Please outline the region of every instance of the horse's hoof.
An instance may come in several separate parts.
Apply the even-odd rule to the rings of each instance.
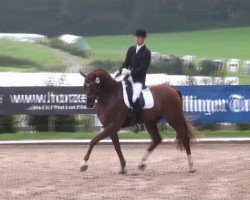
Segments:
[[[146,166],[146,164],[139,164],[138,167],[139,170],[145,170]]]
[[[191,169],[193,170],[189,170],[189,173],[195,173],[196,171],[196,169]]]
[[[85,171],[88,169],[88,165],[83,165],[80,167],[80,171],[84,172]]]
[[[127,173],[126,169],[121,169],[119,172],[119,174],[127,174]]]

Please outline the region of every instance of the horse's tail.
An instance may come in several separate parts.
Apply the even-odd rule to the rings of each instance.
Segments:
[[[195,134],[197,130],[195,128],[188,119],[185,118],[184,113],[183,115],[183,124],[185,133],[183,134],[187,134],[188,139],[190,140],[195,139]],[[183,142],[180,135],[178,133],[176,136],[177,147],[180,149],[182,149],[183,145]],[[176,90],[181,100],[181,109],[182,107],[182,95],[181,91],[177,90]]]

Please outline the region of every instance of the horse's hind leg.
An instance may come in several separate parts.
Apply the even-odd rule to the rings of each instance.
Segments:
[[[180,144],[180,149],[182,145],[183,145],[186,151],[188,161],[189,171],[190,172],[195,172],[196,170],[194,169],[192,157],[191,153],[190,144],[190,139],[188,135],[187,128],[188,127],[185,127],[186,122],[184,117],[184,121],[183,122],[179,120],[176,120],[175,123],[171,124],[170,125],[175,129],[177,136],[178,141]],[[179,123],[177,122],[179,121]]]
[[[126,172],[126,162],[122,153],[120,146],[120,144],[117,132],[114,132],[116,133],[110,135],[110,137],[113,143],[115,149],[118,155],[120,161],[121,167],[120,174],[125,174]]]
[[[138,169],[143,170],[146,166],[146,160],[147,160],[150,153],[161,143],[162,139],[158,131],[157,127],[157,123],[155,122],[156,123],[146,124],[145,123],[148,133],[149,131],[150,137],[151,135],[152,142],[141,159],[141,160],[138,166]]]
[[[183,134],[184,133],[186,132],[182,132],[182,134],[180,133],[179,133],[183,143],[183,145],[185,148],[187,156],[189,169],[189,173],[190,171],[191,173],[197,171],[194,168],[193,161],[190,148],[190,140],[187,134]]]

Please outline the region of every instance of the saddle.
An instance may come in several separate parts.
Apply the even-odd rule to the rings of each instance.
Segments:
[[[133,90],[131,82],[128,80],[124,80],[122,81],[123,91],[123,98],[126,105],[129,109],[129,110],[126,121],[122,127],[127,127],[135,123],[135,114],[132,108],[132,102]],[[139,97],[139,100],[141,105],[143,109],[149,109],[153,107],[154,105],[153,95],[152,94],[149,88],[145,86],[143,86],[142,91]]]
[[[143,109],[151,109],[154,105],[154,101],[153,96],[149,88],[144,85],[142,89],[142,91],[139,97],[139,100]],[[123,91],[123,98],[126,105],[130,110],[132,107],[132,102],[133,90],[131,82],[128,80],[124,80],[122,81]]]

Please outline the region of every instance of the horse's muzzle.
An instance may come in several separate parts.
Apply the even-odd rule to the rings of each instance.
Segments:
[[[86,105],[88,109],[89,108],[93,109],[95,105],[96,104],[91,105],[93,104],[89,105],[88,104]]]
[[[94,108],[95,104],[95,98],[88,98],[87,101],[86,106],[89,108]]]

